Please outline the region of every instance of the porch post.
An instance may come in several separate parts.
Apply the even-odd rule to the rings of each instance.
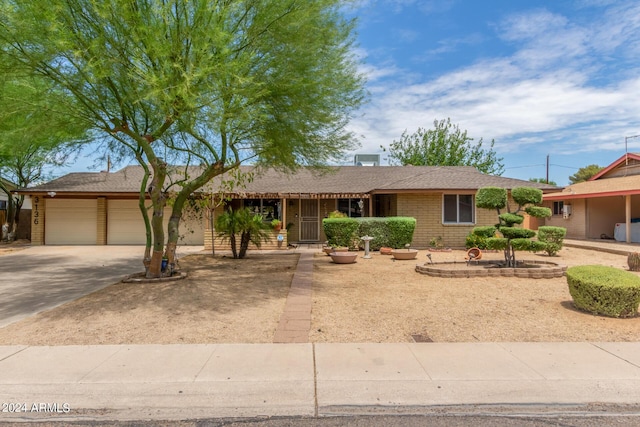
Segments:
[[[626,219],[625,217],[626,223],[626,243],[631,243],[631,196],[626,194],[625,199],[625,213]]]
[[[287,199],[283,198],[281,198],[281,204],[282,210],[281,208],[282,222],[283,223],[281,227],[286,228],[287,221],[286,208],[287,203]]]

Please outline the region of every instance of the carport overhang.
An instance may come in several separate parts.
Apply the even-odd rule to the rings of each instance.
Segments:
[[[625,237],[626,243],[631,243],[631,196],[640,195],[640,189],[635,189],[633,190],[623,190],[613,191],[595,192],[587,193],[589,192],[578,193],[570,191],[543,195],[543,201],[557,201],[581,199],[589,199],[620,196],[625,198],[625,213],[626,235]]]

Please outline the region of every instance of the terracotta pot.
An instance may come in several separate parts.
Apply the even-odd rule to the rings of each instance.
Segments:
[[[331,247],[323,247],[323,252],[324,252],[328,255],[329,255],[333,252],[334,252],[333,248]]]
[[[418,251],[417,249],[394,249],[391,254],[395,259],[400,260],[409,260],[414,259],[417,257]]]
[[[379,249],[381,255],[391,255],[393,249],[389,247],[381,247],[380,250]]]
[[[357,258],[358,254],[357,252],[332,252],[330,255],[334,263],[340,264],[344,264],[355,263]]]
[[[348,252],[349,250],[349,248],[347,247],[336,247],[338,248],[333,248],[333,252]]]

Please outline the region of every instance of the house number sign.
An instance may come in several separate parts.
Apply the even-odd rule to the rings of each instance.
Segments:
[[[34,197],[33,211],[33,215],[34,219],[33,222],[36,226],[39,222],[39,211],[38,206],[39,200],[39,196],[35,196],[37,197]]]

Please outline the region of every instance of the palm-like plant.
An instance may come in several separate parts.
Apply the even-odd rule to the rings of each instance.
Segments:
[[[226,211],[216,219],[216,229],[220,231],[219,235],[223,237],[223,240],[229,240],[234,259],[241,259],[245,257],[250,243],[254,243],[259,248],[262,242],[270,241],[270,232],[271,228],[269,224],[263,222],[261,216],[253,214],[250,209],[245,208],[237,211],[230,209]],[[240,249],[238,252],[237,243],[237,234],[240,234]]]

